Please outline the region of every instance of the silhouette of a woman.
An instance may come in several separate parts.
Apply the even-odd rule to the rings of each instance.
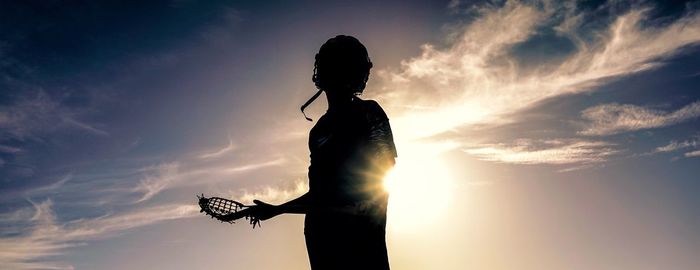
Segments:
[[[309,191],[300,197],[278,206],[271,205],[256,200],[255,215],[263,220],[284,213],[306,213],[304,231],[311,268],[315,270],[332,269],[389,269],[385,237],[386,215],[388,196],[382,185],[383,176],[394,164],[396,153],[391,130],[387,116],[377,102],[370,100],[363,100],[357,97],[364,90],[372,65],[365,47],[355,37],[340,35],[328,40],[316,54],[313,81],[319,90],[302,108],[312,102],[321,92],[325,92],[328,100],[328,110],[310,131],[309,142],[311,162],[309,169]]]

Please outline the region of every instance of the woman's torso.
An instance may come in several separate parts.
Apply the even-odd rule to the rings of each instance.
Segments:
[[[385,190],[374,188],[381,185],[382,178],[373,169],[374,146],[371,137],[372,122],[379,120],[387,122],[386,116],[376,102],[356,99],[351,105],[341,110],[327,112],[311,130],[309,138],[309,146],[311,154],[311,164],[309,168],[309,183],[313,207],[306,219],[306,231],[321,226],[341,226],[333,223],[357,223],[384,229],[386,218],[386,206],[388,197]],[[393,139],[391,144],[393,148]]]

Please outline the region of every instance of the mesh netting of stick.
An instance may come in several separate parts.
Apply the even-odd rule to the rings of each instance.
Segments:
[[[260,220],[255,217],[251,216],[247,213],[244,215],[233,215],[244,209],[250,207],[239,202],[233,200],[217,197],[206,198],[203,194],[197,196],[199,200],[199,204],[201,211],[214,218],[223,222],[234,223],[235,220],[239,218],[244,218],[250,222],[253,226],[260,225]]]

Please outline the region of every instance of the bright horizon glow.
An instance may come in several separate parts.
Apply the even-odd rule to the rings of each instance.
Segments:
[[[398,158],[396,166],[389,171],[384,181],[384,188],[390,193],[388,211],[388,226],[389,230],[413,231],[430,224],[444,215],[447,211],[453,188],[453,180],[448,168],[435,149],[442,149],[438,146],[413,143],[405,146],[405,154]]]

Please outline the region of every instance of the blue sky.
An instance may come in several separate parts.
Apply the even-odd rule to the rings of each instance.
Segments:
[[[216,223],[199,214],[194,195],[204,193],[250,202],[254,197],[278,203],[304,193],[308,163],[307,134],[313,124],[306,121],[297,110],[315,90],[311,79],[314,55],[325,40],[338,34],[356,35],[367,47],[374,65],[364,98],[378,100],[391,119],[399,154],[395,171],[391,173],[388,245],[393,269],[693,269],[699,267],[700,229],[698,166],[700,162],[700,92],[700,17],[698,1],[398,1],[206,2],[182,0],[141,3],[64,3],[58,2],[2,3],[0,18],[0,269],[231,269],[308,269],[300,216],[288,215],[264,222],[262,229]],[[317,119],[326,107],[321,99],[307,110]]]

